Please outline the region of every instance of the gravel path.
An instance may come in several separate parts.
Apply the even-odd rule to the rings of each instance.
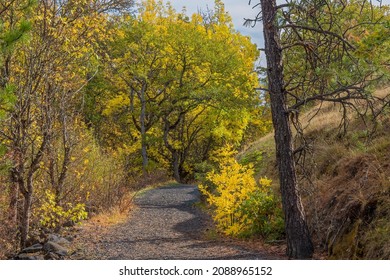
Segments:
[[[271,259],[276,258],[260,252],[246,249],[232,241],[224,241],[207,238],[207,228],[209,224],[209,217],[193,204],[199,200],[199,192],[196,186],[181,185],[162,187],[150,190],[135,199],[136,209],[132,211],[131,217],[124,223],[115,226],[107,230],[98,228],[88,232],[80,232],[81,239],[76,240],[80,251],[74,256],[84,259],[176,259]],[[96,231],[101,231],[98,235]],[[99,236],[98,240],[95,235]]]

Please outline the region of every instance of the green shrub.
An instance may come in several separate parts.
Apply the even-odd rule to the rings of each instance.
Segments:
[[[234,153],[231,147],[219,150],[215,158],[218,163],[219,169],[207,173],[206,180],[199,187],[201,193],[205,195],[214,212],[213,218],[217,225],[217,228],[226,234],[239,237],[246,237],[259,235],[267,239],[277,239],[283,232],[283,223],[281,207],[279,202],[272,190],[271,185],[272,181],[266,178],[261,178],[257,184],[254,178],[254,169],[252,164],[244,165],[239,164],[234,158]]]
[[[247,231],[242,233],[243,236],[248,236],[259,235],[268,240],[276,240],[282,237],[284,233],[284,223],[282,210],[278,197],[277,199],[271,189],[264,189],[262,190],[257,190],[251,194],[249,198],[242,203],[240,211],[246,216],[250,218],[251,227]]]

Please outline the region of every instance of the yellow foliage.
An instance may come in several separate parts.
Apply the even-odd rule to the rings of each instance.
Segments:
[[[87,218],[88,214],[85,210],[85,205],[81,203],[74,205],[71,203],[67,203],[65,207],[63,207],[57,204],[55,194],[49,190],[45,190],[45,199],[41,206],[38,209],[38,218],[39,216],[41,226],[48,228],[56,228],[66,222],[72,222],[76,223]]]
[[[268,192],[272,181],[266,178],[261,178],[259,182],[260,188],[256,183],[254,176],[254,172],[253,165],[249,165],[243,166],[236,161],[233,156],[236,152],[229,146],[218,151],[214,157],[219,162],[219,172],[212,171],[207,174],[207,178],[208,184],[199,186],[200,191],[207,197],[207,201],[214,209],[214,218],[218,228],[228,235],[238,236],[250,230],[255,222],[255,217],[250,217],[250,211],[243,211],[243,204],[250,200],[253,195],[260,190]]]

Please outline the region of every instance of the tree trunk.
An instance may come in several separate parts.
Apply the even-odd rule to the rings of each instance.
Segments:
[[[146,89],[146,85],[145,83],[142,87],[140,97],[141,105],[140,124],[141,142],[141,146],[142,162],[143,174],[145,175],[147,170],[148,162],[146,135],[146,100],[145,93]]]
[[[172,166],[174,175],[174,179],[179,183],[182,181],[180,169],[180,167],[179,152],[177,150],[173,150],[172,153]]]
[[[28,178],[27,183],[28,184],[25,184],[25,180],[23,178],[23,174],[22,170],[18,170],[19,173],[17,174],[18,180],[18,187],[22,194],[24,199],[23,206],[20,217],[19,224],[20,240],[20,244],[21,248],[25,248],[28,237],[29,232],[30,220],[31,206],[33,193],[33,189],[32,178]]]
[[[17,180],[17,176],[16,172],[14,168],[12,168],[10,172],[10,187],[9,185],[10,200],[8,214],[8,219],[12,224],[13,225],[17,225],[18,215],[18,207],[19,189]]]
[[[24,200],[23,211],[21,216],[20,227],[20,235],[21,233],[20,239],[21,243],[20,244],[21,248],[25,248],[29,232],[30,220],[31,205],[32,199],[32,193],[28,192],[23,195],[24,196]]]
[[[180,151],[173,147],[169,142],[169,133],[172,129],[176,128],[179,123],[181,119],[180,117],[172,126],[166,117],[164,117],[164,131],[163,138],[165,146],[171,154],[172,156],[170,160],[171,162],[171,166],[174,178],[177,182],[181,182],[182,180],[181,168],[182,166],[180,159]]]
[[[275,0],[261,0],[264,30],[265,50],[268,71],[267,71],[271,104],[272,117],[275,134],[276,154],[276,158],[278,166],[283,208],[285,219],[285,224],[287,239],[287,254],[290,258],[299,259],[304,259],[311,258],[313,253],[313,247],[306,221],[303,206],[299,195],[293,151],[292,133],[289,121],[289,115],[286,102],[286,94],[284,84],[282,57],[282,51],[280,43],[280,33],[276,24],[276,20],[277,8]]]

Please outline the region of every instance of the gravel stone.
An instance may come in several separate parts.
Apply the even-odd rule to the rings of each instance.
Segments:
[[[150,190],[135,199],[136,209],[132,211],[131,216],[126,223],[117,225],[113,228],[99,234],[99,240],[92,238],[92,232],[90,236],[81,234],[75,241],[80,249],[72,258],[77,259],[144,260],[148,259],[161,260],[167,259],[171,260],[176,259],[272,259],[275,258],[254,250],[249,250],[229,241],[214,240],[205,237],[205,232],[210,224],[210,217],[193,204],[200,200],[200,194],[196,186],[184,185],[162,187]]]

